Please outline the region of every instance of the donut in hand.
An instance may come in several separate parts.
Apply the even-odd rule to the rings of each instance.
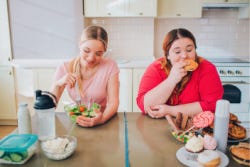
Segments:
[[[197,66],[198,68],[198,63],[191,59],[188,59],[187,61],[186,59],[187,65],[184,67],[185,71],[192,71],[196,70]]]

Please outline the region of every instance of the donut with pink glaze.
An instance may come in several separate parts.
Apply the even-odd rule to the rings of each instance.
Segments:
[[[193,125],[198,128],[203,128],[208,126],[212,124],[214,119],[214,114],[212,112],[208,111],[203,111],[205,112],[202,112],[198,114],[193,117]]]

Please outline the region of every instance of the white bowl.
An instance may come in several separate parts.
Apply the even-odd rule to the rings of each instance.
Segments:
[[[44,154],[50,159],[55,160],[60,160],[65,159],[72,155],[75,150],[77,145],[77,141],[76,137],[72,136],[64,135],[62,136],[58,136],[54,139],[43,141],[42,140],[41,147],[42,149]]]

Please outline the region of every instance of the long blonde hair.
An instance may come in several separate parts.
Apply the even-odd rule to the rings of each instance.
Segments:
[[[195,38],[193,34],[189,31],[185,29],[181,28],[177,29],[174,29],[169,32],[164,38],[162,48],[164,52],[164,59],[160,59],[161,67],[165,72],[167,76],[168,76],[172,67],[170,60],[168,60],[169,51],[174,41],[181,38],[188,38],[192,40],[196,49],[197,47]],[[172,93],[168,102],[173,105],[178,103],[178,99],[180,94],[183,90],[190,79],[192,74],[192,72],[188,72],[188,74],[177,84]],[[199,64],[201,60],[201,58],[197,56],[197,53],[195,57],[195,61]]]
[[[80,38],[80,43],[82,43],[88,40],[94,39],[97,40],[101,41],[103,43],[105,51],[107,50],[108,40],[108,36],[107,32],[103,27],[97,26],[87,26],[83,31]],[[76,74],[78,76],[77,80],[80,92],[82,92],[82,87],[83,79],[81,73],[81,69],[80,56],[77,56],[77,57],[70,61],[69,66],[69,72]]]

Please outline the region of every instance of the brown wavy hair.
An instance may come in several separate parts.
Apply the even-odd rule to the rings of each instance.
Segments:
[[[174,29],[169,32],[168,32],[163,41],[162,49],[163,49],[165,58],[160,60],[161,66],[162,68],[165,72],[167,76],[168,76],[172,67],[170,60],[168,60],[169,51],[174,41],[181,38],[188,38],[192,40],[196,49],[197,48],[196,41],[194,36],[191,32],[186,29],[182,28],[177,28],[179,29]],[[188,72],[186,76],[184,76],[182,80],[177,84],[172,93],[168,102],[173,105],[178,103],[178,99],[180,94],[190,79],[192,74],[192,72]],[[199,65],[200,61],[200,56],[199,58],[197,54],[196,53],[195,60]]]
[[[80,38],[80,43],[85,41],[93,39],[101,41],[103,44],[106,52],[107,49],[108,41],[108,36],[107,32],[103,27],[99,26],[87,26],[83,31]],[[81,67],[80,60],[80,56],[79,56],[70,61],[69,66],[69,72],[76,74],[78,77],[77,81],[78,81],[79,84],[78,85],[81,93],[82,91],[82,87],[83,79],[81,73]]]

